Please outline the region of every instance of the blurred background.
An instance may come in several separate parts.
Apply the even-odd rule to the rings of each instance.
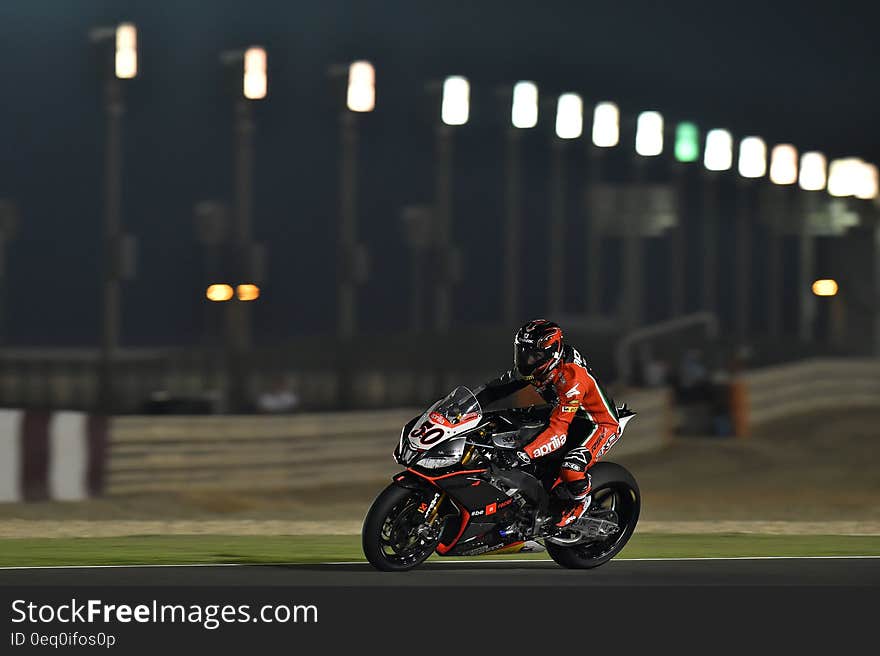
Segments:
[[[292,488],[383,480],[401,424],[457,383],[474,387],[510,366],[512,334],[526,320],[544,316],[558,322],[616,397],[643,413],[614,453],[653,462],[681,453],[680,439],[775,434],[778,422],[802,421],[800,430],[859,411],[854,431],[871,426],[880,388],[880,242],[877,9],[787,2],[696,3],[483,2],[475,3],[192,1],[141,3],[123,0],[68,3],[7,0],[0,8],[0,398],[4,468],[1,499],[38,501],[141,494]],[[824,432],[800,447],[805,456],[824,444]]]

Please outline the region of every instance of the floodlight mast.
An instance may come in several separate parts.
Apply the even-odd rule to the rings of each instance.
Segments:
[[[125,111],[124,84],[138,75],[137,28],[133,23],[125,22],[112,27],[99,27],[92,30],[88,36],[98,51],[99,65],[102,73],[106,118],[105,166],[104,269],[101,322],[102,326],[98,376],[98,410],[111,415],[118,410],[115,380],[116,361],[121,335],[122,280],[133,277],[132,249],[133,239],[124,233],[122,210],[122,178],[123,172],[122,121]]]
[[[702,309],[709,312],[717,312],[717,231],[719,196],[718,175],[731,168],[733,159],[732,148],[733,140],[729,131],[721,129],[712,129],[707,133],[703,153],[704,176],[703,193],[703,257],[701,299]]]
[[[254,171],[255,152],[254,141],[255,130],[254,109],[255,105],[266,100],[268,93],[268,57],[265,48],[256,44],[244,49],[229,50],[219,53],[228,83],[227,88],[233,109],[233,138],[234,156],[233,167],[234,197],[230,235],[234,246],[235,278],[250,283],[262,283],[265,256],[263,246],[253,241]],[[233,412],[243,412],[249,405],[247,382],[251,365],[250,356],[252,348],[252,310],[249,303],[234,302],[226,306],[226,333],[225,342],[228,384],[226,397],[228,409]]]
[[[697,125],[689,121],[681,121],[676,125],[674,133],[673,156],[671,163],[672,180],[677,198],[686,197],[686,176],[700,157],[700,134]],[[687,279],[686,259],[687,247],[687,238],[684,214],[680,213],[677,225],[670,234],[670,258],[672,265],[670,292],[670,316],[679,316],[685,313],[685,291]]]
[[[814,236],[810,227],[810,217],[819,210],[819,203],[828,183],[828,168],[826,156],[822,152],[810,151],[801,155],[798,177],[798,185],[802,191],[799,195],[799,203],[798,210],[802,218],[798,225],[797,232],[799,265],[798,270],[798,336],[801,342],[810,343],[814,338],[817,304],[815,296],[809,290],[815,267],[815,251]]]
[[[340,144],[339,243],[339,262],[337,300],[337,335],[344,340],[350,340],[357,332],[357,287],[367,281],[367,251],[358,240],[357,219],[358,167],[359,124],[362,116],[374,111],[376,102],[376,74],[373,64],[365,60],[357,60],[344,67],[334,67],[331,72],[335,75],[346,75],[345,107],[340,110]],[[352,399],[346,397],[342,402],[348,405]]]
[[[588,146],[589,152],[588,194],[594,194],[603,179],[603,163],[607,151],[619,144],[620,134],[620,113],[617,105],[610,101],[600,101],[593,108],[591,135],[591,146]],[[601,310],[601,288],[600,243],[602,236],[598,223],[598,217],[590,215],[587,220],[586,241],[587,262],[586,267],[586,312],[590,315],[599,315]]]
[[[458,254],[452,242],[451,229],[453,218],[453,168],[454,130],[468,122],[470,111],[470,83],[464,76],[454,75],[446,78],[442,84],[440,103],[440,121],[435,128],[435,244],[439,258],[439,268],[437,272],[433,306],[435,331],[439,334],[446,334],[450,329],[452,317],[452,287],[458,278],[459,270]]]
[[[547,303],[548,312],[552,315],[559,315],[563,309],[563,296],[565,265],[565,216],[566,212],[565,195],[566,186],[565,169],[565,143],[578,138],[583,134],[583,102],[580,95],[571,92],[562,94],[556,99],[555,136],[552,140],[550,228]]]
[[[505,183],[504,277],[504,318],[510,325],[520,319],[519,312],[521,257],[520,251],[521,245],[522,199],[521,189],[522,183],[521,141],[524,132],[535,127],[539,117],[539,93],[537,85],[530,81],[519,81],[511,87],[505,85],[504,92],[505,100],[510,99],[510,124],[506,128]]]
[[[750,279],[752,210],[754,199],[753,180],[764,176],[766,172],[766,144],[760,137],[750,136],[743,138],[740,142],[737,164],[739,175],[736,181],[735,216],[734,234],[735,238],[734,251],[735,262],[734,271],[735,282],[734,297],[734,332],[740,340],[746,340],[750,326],[751,309]],[[771,235],[768,239],[768,249],[774,254],[776,243],[775,238]],[[772,288],[772,280],[767,288]]]

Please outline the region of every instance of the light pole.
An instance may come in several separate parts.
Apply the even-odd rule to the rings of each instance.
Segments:
[[[563,311],[563,299],[565,268],[565,219],[566,207],[565,198],[566,190],[565,167],[566,141],[579,138],[583,131],[583,102],[581,97],[574,93],[563,93],[558,97],[556,110],[555,133],[552,144],[551,193],[550,224],[548,310],[551,316],[558,316]]]
[[[727,130],[714,129],[707,132],[703,161],[704,159],[702,213],[702,237],[703,245],[702,286],[701,293],[703,309],[713,313],[717,311],[717,229],[719,198],[718,185],[720,173],[731,169],[733,156],[732,149],[732,136]]]
[[[253,241],[252,229],[253,219],[253,190],[254,134],[253,103],[265,99],[268,91],[267,54],[263,47],[253,46],[244,50],[224,51],[220,57],[233,89],[234,132],[234,191],[233,214],[230,235],[233,241],[236,278],[243,283],[252,283],[262,280],[265,266],[263,248]],[[248,305],[241,303],[229,303],[227,309],[227,336],[228,406],[232,412],[242,412],[248,407],[249,359],[252,342],[251,312]]]
[[[102,330],[98,380],[98,405],[102,413],[111,414],[116,411],[116,396],[114,380],[115,361],[119,345],[121,328],[121,281],[131,275],[131,239],[124,234],[121,206],[122,160],[122,119],[125,110],[122,81],[135,78],[138,71],[137,31],[132,23],[123,23],[113,27],[94,28],[88,36],[96,49],[102,77],[106,117],[105,156],[104,241],[104,268]]]
[[[586,312],[591,315],[599,315],[601,306],[601,253],[600,244],[603,237],[595,196],[603,178],[603,163],[605,151],[618,145],[620,132],[619,122],[620,118],[618,106],[614,102],[604,101],[596,104],[593,111],[593,119],[591,135],[592,146],[589,146],[588,197],[588,205],[591,209],[587,217],[586,233],[587,249]]]
[[[798,278],[798,298],[799,302],[798,333],[799,339],[806,344],[814,339],[814,319],[816,315],[816,304],[815,297],[809,289],[814,267],[814,240],[809,218],[818,211],[820,194],[825,190],[828,179],[826,156],[819,152],[806,152],[801,158],[798,183],[803,192],[800,205],[800,220],[797,227],[797,233],[799,257]]]
[[[505,168],[505,191],[504,268],[504,315],[507,325],[511,325],[519,319],[519,300],[520,290],[522,201],[521,184],[522,173],[521,160],[521,139],[523,130],[533,128],[537,125],[539,109],[538,88],[533,82],[519,81],[513,87],[511,107],[511,122],[507,129]]]
[[[431,207],[420,205],[404,207],[400,217],[406,236],[411,255],[410,300],[410,325],[412,332],[419,335],[425,328],[424,318],[425,278],[425,256],[432,241],[433,221],[433,212]]]
[[[735,313],[734,328],[736,337],[743,342],[746,338],[750,325],[750,309],[751,305],[750,282],[751,238],[753,198],[751,180],[762,178],[767,172],[767,151],[765,141],[759,137],[751,136],[740,140],[738,163],[739,176],[736,181],[735,236]],[[776,241],[771,238],[769,248],[773,249]],[[773,285],[773,281],[768,281],[768,285]]]
[[[687,258],[686,208],[685,197],[686,193],[685,166],[699,160],[700,152],[700,139],[698,127],[692,122],[684,121],[676,124],[674,144],[674,160],[672,164],[672,175],[679,212],[677,228],[671,232],[671,242],[670,255],[672,264],[670,308],[672,317],[685,314],[685,293]]]
[[[832,160],[828,167],[827,192],[836,199],[829,207],[839,226],[859,224],[864,216],[865,224],[874,228],[874,246],[878,245],[877,238],[876,214],[872,211],[874,204],[867,201],[875,201],[878,197],[878,170],[876,166],[855,157]],[[831,343],[836,347],[844,346],[846,338],[846,304],[837,294],[837,287],[835,282],[832,302],[828,303],[828,315]],[[818,281],[811,287],[814,295],[833,295],[819,293],[820,289],[828,292],[828,281]],[[880,325],[880,312],[875,301],[873,304],[875,338]],[[878,254],[876,250],[873,252],[875,275],[878,269],[876,261]],[[871,292],[876,295],[876,288]]]
[[[443,82],[441,102],[441,122],[436,125],[435,158],[435,235],[438,260],[438,271],[434,301],[435,318],[434,327],[438,334],[447,334],[451,323],[452,309],[452,286],[458,276],[458,259],[451,235],[453,216],[453,136],[455,127],[465,125],[469,119],[470,101],[470,87],[467,79],[460,76],[449,76]]]
[[[356,286],[366,281],[367,271],[367,254],[364,246],[358,243],[357,230],[357,191],[358,123],[360,114],[372,112],[375,107],[375,70],[372,64],[366,61],[356,61],[343,68],[347,76],[346,107],[340,112],[340,181],[339,272],[337,323],[337,332],[340,338],[347,341],[354,337],[357,331]],[[342,71],[336,67],[332,72],[338,74]]]
[[[6,274],[6,243],[14,238],[19,220],[17,207],[12,201],[0,199],[0,346],[5,342],[6,334],[5,294],[6,290],[5,278]]]
[[[625,303],[623,317],[626,327],[633,330],[642,323],[643,233],[646,222],[646,206],[637,203],[639,198],[647,198],[643,185],[645,181],[645,168],[648,158],[658,157],[662,152],[664,144],[662,115],[655,111],[644,111],[639,114],[636,120],[634,163],[634,181],[635,191],[628,200],[630,205],[626,213],[627,223],[625,230],[623,249],[624,278],[623,283]]]
[[[785,231],[790,230],[791,188],[798,180],[798,164],[796,147],[789,144],[777,144],[771,151],[769,174],[770,181],[778,188],[771,190],[778,201],[773,204],[775,216],[768,217],[768,268],[766,285],[768,320],[768,332],[772,337],[780,333],[780,310],[783,294],[783,282],[784,278],[783,261],[780,255],[780,242],[778,236],[780,224]],[[801,224],[807,223],[802,220]]]

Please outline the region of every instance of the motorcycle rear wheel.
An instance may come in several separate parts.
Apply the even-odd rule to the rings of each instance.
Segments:
[[[565,568],[586,569],[595,568],[608,562],[622,550],[634,532],[640,514],[640,493],[638,485],[630,472],[620,465],[610,462],[599,462],[590,469],[592,480],[592,502],[587,514],[608,519],[613,516],[619,528],[618,532],[606,538],[571,546],[564,546],[546,542],[547,553],[557,563]]]
[[[417,490],[403,488],[396,485],[390,485],[376,498],[365,516],[362,532],[362,547],[367,560],[376,568],[382,571],[407,571],[421,564],[432,554],[439,540],[439,530],[436,538],[426,540],[419,532],[426,517],[418,510],[425,496]]]

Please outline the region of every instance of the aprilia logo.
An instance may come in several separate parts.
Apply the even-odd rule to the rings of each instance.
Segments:
[[[554,435],[549,442],[538,447],[533,450],[532,456],[536,458],[550,453],[556,450],[565,444],[567,436],[564,434],[559,435]]]

